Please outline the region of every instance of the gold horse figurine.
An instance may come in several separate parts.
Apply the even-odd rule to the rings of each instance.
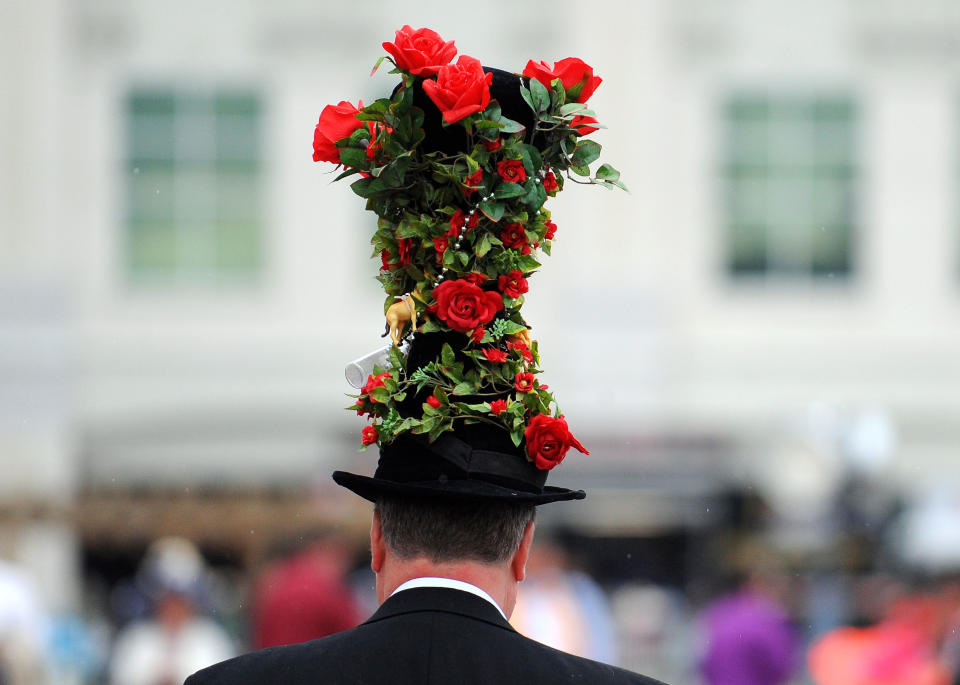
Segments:
[[[399,345],[404,329],[408,323],[411,323],[411,330],[415,330],[417,325],[417,317],[416,306],[412,294],[406,294],[388,308],[385,313],[386,323],[384,335],[389,334],[394,346]]]

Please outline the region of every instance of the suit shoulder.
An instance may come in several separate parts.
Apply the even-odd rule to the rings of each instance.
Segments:
[[[302,643],[267,648],[251,652],[226,660],[203,669],[193,674],[185,681],[184,685],[254,685],[290,682],[296,682],[296,675],[313,669],[324,654],[337,653],[340,645],[357,629],[353,629],[322,638]]]
[[[667,685],[660,681],[622,668],[567,653],[526,638],[522,638],[536,645],[542,656],[538,660],[540,667],[547,666],[555,673],[568,673],[570,682],[595,683],[600,683],[612,685]]]

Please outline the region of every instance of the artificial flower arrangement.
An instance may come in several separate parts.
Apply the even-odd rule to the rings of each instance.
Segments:
[[[539,353],[520,312],[531,274],[539,267],[538,252],[549,254],[557,229],[544,203],[563,188],[565,181],[624,188],[618,171],[604,163],[592,174],[589,166],[598,159],[602,146],[586,137],[600,126],[586,103],[602,80],[580,59],[568,58],[551,65],[529,60],[517,85],[529,110],[534,129],[506,116],[490,91],[492,76],[477,59],[462,54],[454,63],[457,47],[429,29],[404,26],[384,48],[388,54],[377,61],[390,60],[401,80],[392,95],[365,106],[344,101],[324,108],[315,129],[313,160],[341,164],[345,170],[335,180],[355,176],[351,188],[379,218],[371,243],[381,262],[378,278],[388,295],[384,307],[392,324],[394,343],[415,331],[462,333],[462,350],[445,343],[438,358],[409,372],[400,345],[392,347],[389,368],[375,368],[351,408],[374,422],[363,429],[361,444],[388,443],[406,430],[434,440],[458,421],[491,423],[507,431],[515,446],[525,443],[526,457],[541,469],[553,469],[571,447],[588,453],[571,433],[547,385],[539,383]],[[461,127],[465,143],[455,151],[424,150],[424,110],[413,103],[419,87],[441,113],[443,127]],[[398,410],[410,397],[427,395],[417,412]]]

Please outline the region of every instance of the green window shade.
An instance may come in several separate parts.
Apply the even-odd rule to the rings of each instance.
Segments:
[[[850,97],[836,96],[802,97],[739,94],[730,98],[724,106],[725,146],[723,153],[724,206],[726,235],[726,263],[728,272],[736,276],[775,274],[839,277],[851,274],[855,222],[856,144],[856,109]]]
[[[255,94],[231,92],[195,92],[134,90],[127,98],[126,231],[126,271],[136,284],[186,285],[226,285],[251,282],[258,276],[263,264],[263,233],[261,171],[261,105]]]

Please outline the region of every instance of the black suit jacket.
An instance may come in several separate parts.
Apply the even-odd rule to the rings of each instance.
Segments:
[[[368,621],[354,629],[309,642],[261,650],[214,665],[191,676],[184,685],[408,685],[528,685],[564,683],[626,685],[664,685],[658,681],[625,670],[558,651],[518,634],[489,602],[469,593],[447,588],[417,588],[399,592],[388,599]]]

